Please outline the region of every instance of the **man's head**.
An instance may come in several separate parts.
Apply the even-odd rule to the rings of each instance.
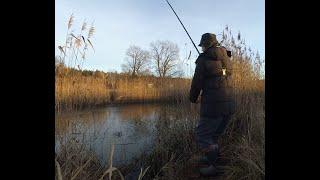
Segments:
[[[200,43],[201,44],[197,45],[202,47],[202,51],[204,51],[209,48],[213,46],[215,46],[219,43],[218,42],[216,38],[216,35],[211,33],[206,33],[204,34],[203,34],[201,38]]]

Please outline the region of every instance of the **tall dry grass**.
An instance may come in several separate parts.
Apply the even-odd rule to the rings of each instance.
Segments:
[[[86,58],[86,56],[90,47],[94,52],[94,47],[92,42],[92,38],[95,32],[95,27],[93,26],[93,22],[90,28],[85,20],[77,32],[75,31],[74,26],[74,22],[75,18],[73,14],[72,13],[67,22],[67,31],[64,43],[58,46],[58,49],[60,53],[61,54],[57,55],[56,61],[56,65],[63,64],[64,64],[71,68],[76,68],[81,69]]]
[[[99,161],[98,157],[92,151],[88,150],[86,146],[80,142],[72,138],[67,140],[68,143],[62,144],[61,150],[57,153],[55,159],[55,169],[56,179],[59,180],[69,179],[72,180],[92,180],[117,179],[124,180],[124,176],[118,168],[113,166],[114,146],[112,144],[111,151],[108,166],[103,166]],[[146,169],[141,168],[137,178],[137,180],[142,180],[150,167],[144,168]]]
[[[56,111],[67,110],[74,110],[86,107],[115,103],[151,102],[178,102],[187,101],[187,97],[190,81],[190,79],[176,78],[159,78],[151,76],[141,76],[135,77],[125,74],[109,73],[84,71],[72,69],[72,70],[62,66],[56,69],[55,92],[55,107]]]
[[[228,162],[223,179],[240,179],[257,180],[264,179],[265,173],[265,107],[265,91],[264,80],[260,79],[264,77],[264,60],[260,58],[259,53],[253,53],[250,48],[248,49],[244,41],[241,37],[240,32],[235,39],[229,28],[227,26],[223,33],[224,45],[233,51],[233,83],[235,91],[236,105],[236,112],[233,116],[231,121],[225,134],[221,139],[224,148],[223,155]]]
[[[55,161],[56,165],[56,179],[60,180],[69,179],[73,179],[82,180],[86,179],[91,180],[98,179],[97,177],[103,173],[103,167],[99,161],[98,157],[92,152],[88,150],[84,144],[80,143],[74,139],[68,139],[65,144],[61,144],[60,151],[56,153]]]

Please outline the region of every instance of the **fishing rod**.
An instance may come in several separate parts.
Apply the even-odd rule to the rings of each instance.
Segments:
[[[197,51],[199,55],[200,53],[194,42],[188,32],[185,27],[181,21],[179,17],[171,5],[168,0],[166,0],[166,1],[174,13],[178,19],[180,23],[184,29],[190,39],[193,44],[193,45]]]

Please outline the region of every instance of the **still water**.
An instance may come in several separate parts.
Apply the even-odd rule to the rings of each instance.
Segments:
[[[58,152],[61,146],[69,142],[68,139],[73,139],[82,144],[97,156],[102,164],[108,163],[112,144],[116,145],[113,158],[113,165],[119,165],[128,164],[132,159],[139,156],[143,153],[147,153],[152,149],[157,130],[157,122],[165,120],[169,120],[173,121],[185,119],[187,115],[181,112],[181,107],[177,108],[176,105],[152,104],[135,104],[133,105],[121,105],[90,109],[74,112],[67,112],[56,114],[55,127],[55,151]],[[189,107],[183,107],[185,109]]]

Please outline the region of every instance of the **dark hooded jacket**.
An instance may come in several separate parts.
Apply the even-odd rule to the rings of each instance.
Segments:
[[[231,83],[231,64],[230,59],[225,48],[216,46],[211,46],[213,47],[208,48],[205,52],[200,54],[196,61],[196,67],[194,75],[191,86],[189,100],[195,104],[201,91],[201,98],[200,117],[214,117],[224,115],[230,115],[234,113],[235,109],[235,105],[233,93],[233,89]],[[224,74],[222,68],[226,69],[225,76]]]

